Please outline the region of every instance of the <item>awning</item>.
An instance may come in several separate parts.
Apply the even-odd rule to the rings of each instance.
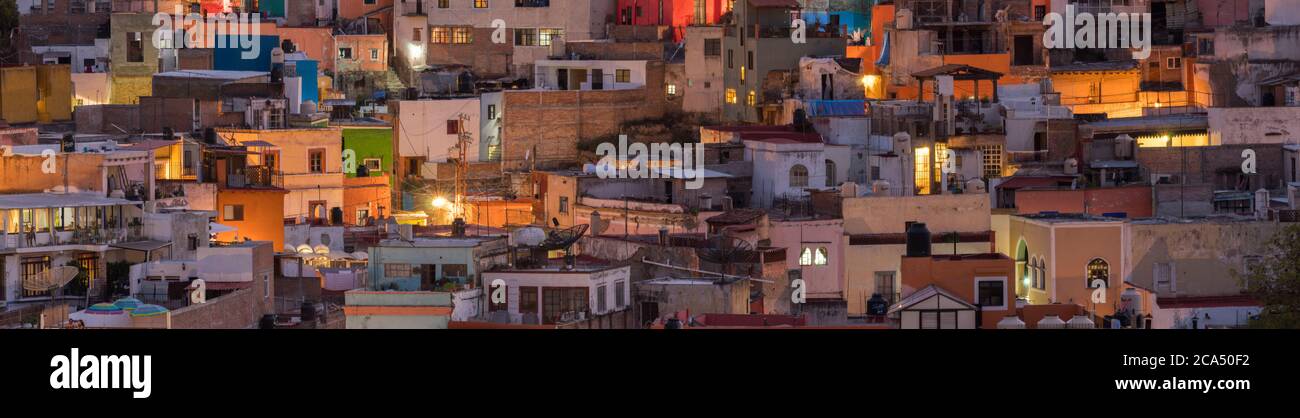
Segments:
[[[233,232],[237,230],[237,228],[230,226],[212,222],[209,222],[209,233],[222,233]]]
[[[1008,189],[1013,190],[1028,187],[1049,187],[1068,186],[1073,183],[1074,177],[1058,176],[1034,177],[1029,177],[1013,176],[995,187],[999,189]]]
[[[252,282],[225,282],[205,281],[205,288],[208,290],[234,290],[248,288],[252,288]]]
[[[155,240],[146,240],[144,241],[140,241],[123,243],[111,244],[108,246],[116,248],[145,252],[156,250],[171,245],[171,242]]]
[[[107,197],[94,193],[26,193],[24,194],[12,194],[0,195],[0,209],[22,209],[45,208],[76,207],[91,207],[124,205],[141,203],[124,199]]]
[[[244,141],[239,144],[247,147],[275,147],[276,145],[265,141],[259,140],[252,140],[250,141]]]

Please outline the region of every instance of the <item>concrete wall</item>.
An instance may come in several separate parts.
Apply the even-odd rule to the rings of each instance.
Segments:
[[[47,189],[64,186],[65,174],[69,185],[85,192],[94,191],[105,192],[104,175],[102,169],[104,155],[95,153],[74,153],[58,155],[48,160],[55,169],[53,173],[45,173],[41,168],[47,163],[47,157],[39,156],[15,155],[0,157],[0,177],[5,180],[0,182],[0,193],[7,194],[30,193],[42,193]]]
[[[895,197],[869,197],[849,198],[843,200],[844,227],[846,234],[904,233],[906,221],[918,221],[925,222],[932,233],[945,232],[981,232],[990,230],[990,216],[988,194],[961,194],[959,195],[938,195]]]
[[[1158,223],[1136,222],[1130,226],[1129,237],[1132,265],[1132,271],[1127,277],[1129,281],[1157,292],[1160,298],[1222,296],[1239,296],[1243,289],[1242,284],[1232,272],[1244,273],[1246,269],[1244,258],[1266,254],[1273,234],[1281,230],[1281,225],[1270,222],[1229,222],[1203,221],[1188,223]],[[1166,287],[1155,283],[1155,264],[1170,264],[1172,269],[1172,286]]]
[[[1215,145],[1285,143],[1295,144],[1300,142],[1300,131],[1292,132],[1294,121],[1300,119],[1300,107],[1248,107],[1226,108],[1208,108],[1210,144]]]
[[[717,114],[721,111],[723,96],[723,84],[724,64],[721,43],[723,28],[719,26],[688,26],[685,31],[686,50],[685,48],[686,76],[687,82],[685,86],[678,86],[679,91],[684,91],[682,110],[686,112],[695,112]],[[705,39],[714,39],[718,41],[719,47],[716,55],[705,55]]]
[[[1030,188],[1017,190],[1015,196],[1017,213],[1034,214],[1045,211],[1054,211],[1062,213],[1086,213],[1099,216],[1106,213],[1123,212],[1130,218],[1150,217],[1153,213],[1153,192],[1150,186],[1139,185],[1124,187],[1081,189],[1036,189]]]
[[[188,306],[171,312],[171,328],[176,329],[246,329],[256,327],[262,315],[274,313],[274,306],[270,299],[264,296],[260,277],[253,287],[238,290],[214,299],[209,299],[206,303]]]

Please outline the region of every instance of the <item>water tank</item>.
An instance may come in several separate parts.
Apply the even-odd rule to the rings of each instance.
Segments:
[[[317,112],[317,103],[311,100],[307,100],[300,104],[300,114],[304,114],[308,115],[313,114]]]
[[[1047,315],[1037,323],[1037,329],[1066,329],[1066,322],[1060,319],[1058,315]]]
[[[712,197],[708,194],[704,194],[699,196],[698,200],[699,210],[711,210],[713,207],[712,201]]]
[[[876,195],[887,195],[890,191],[891,185],[889,181],[885,180],[876,180],[872,182],[872,193]]]
[[[519,246],[536,246],[545,240],[547,236],[546,232],[542,228],[534,227],[525,227],[514,231],[511,236],[513,241],[513,244]]]
[[[300,307],[300,317],[302,322],[315,322],[317,314],[315,304],[309,301],[303,301]]]
[[[979,194],[986,193],[986,188],[985,184],[982,179],[977,178],[973,178],[965,182],[965,192]]]
[[[845,182],[840,185],[840,191],[841,197],[850,198],[857,197],[857,184],[853,182]]]
[[[412,241],[414,232],[413,225],[409,224],[399,224],[398,226],[399,234],[400,238],[405,241]]]
[[[1131,288],[1127,288],[1121,295],[1117,314],[1122,314],[1130,318],[1136,317],[1142,310],[1142,305],[1141,294],[1135,289]]]
[[[886,315],[889,307],[888,301],[883,298],[879,293],[874,293],[867,302],[867,315]]]
[[[452,224],[452,236],[457,237],[464,237],[466,229],[466,221],[462,218],[455,218]]]
[[[1089,319],[1085,316],[1081,315],[1076,315],[1066,322],[1066,328],[1071,329],[1091,329],[1095,328],[1095,323]]]
[[[925,223],[921,222],[910,222],[906,228],[906,257],[927,257],[931,255],[931,235]]]
[[[1131,158],[1133,154],[1134,139],[1130,136],[1126,134],[1121,134],[1114,139],[1114,154],[1117,159],[1124,159]]]
[[[271,314],[263,315],[259,321],[259,329],[275,329],[275,315]]]
[[[285,50],[280,47],[276,47],[271,49],[271,64],[283,64],[285,61]]]
[[[682,321],[679,319],[674,317],[666,320],[664,327],[666,329],[682,329]]]
[[[369,168],[364,165],[359,165],[356,169],[356,177],[368,177],[369,175]]]
[[[1065,159],[1063,168],[1064,174],[1069,175],[1079,175],[1079,163],[1077,159],[1073,158]]]
[[[1009,315],[1000,320],[996,325],[996,329],[1024,329],[1026,325],[1019,317],[1013,315]]]

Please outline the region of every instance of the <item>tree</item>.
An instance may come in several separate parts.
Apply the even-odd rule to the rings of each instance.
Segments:
[[[16,61],[16,52],[14,49],[14,42],[13,38],[19,26],[19,13],[17,9],[16,0],[0,0],[0,62],[7,62]]]
[[[1260,262],[1248,267],[1246,272],[1231,271],[1232,275],[1236,278],[1249,295],[1255,298],[1262,306],[1259,318],[1252,321],[1251,326],[1263,328],[1300,328],[1300,224],[1293,224],[1280,230],[1271,238],[1268,248],[1263,254]]]

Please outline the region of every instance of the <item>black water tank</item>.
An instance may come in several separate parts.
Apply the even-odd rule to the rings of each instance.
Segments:
[[[868,315],[885,315],[887,314],[889,303],[878,293],[874,293],[867,302],[867,311]]]
[[[909,222],[906,231],[906,257],[927,257],[931,255],[931,235],[924,222]]]
[[[275,315],[268,314],[262,316],[259,322],[259,329],[275,329]]]
[[[369,170],[367,166],[363,165],[359,165],[356,169],[356,177],[368,177],[369,175]]]
[[[682,329],[682,321],[676,317],[672,317],[665,321],[664,329]]]
[[[305,301],[301,304],[300,311],[300,315],[301,321],[306,322],[311,322],[316,320],[317,312],[314,303],[309,301]]]
[[[452,235],[455,237],[464,237],[466,230],[466,221],[462,218],[455,218],[452,224]]]
[[[205,128],[203,137],[204,143],[209,144],[216,144],[217,140],[217,133],[215,128],[209,127]]]

